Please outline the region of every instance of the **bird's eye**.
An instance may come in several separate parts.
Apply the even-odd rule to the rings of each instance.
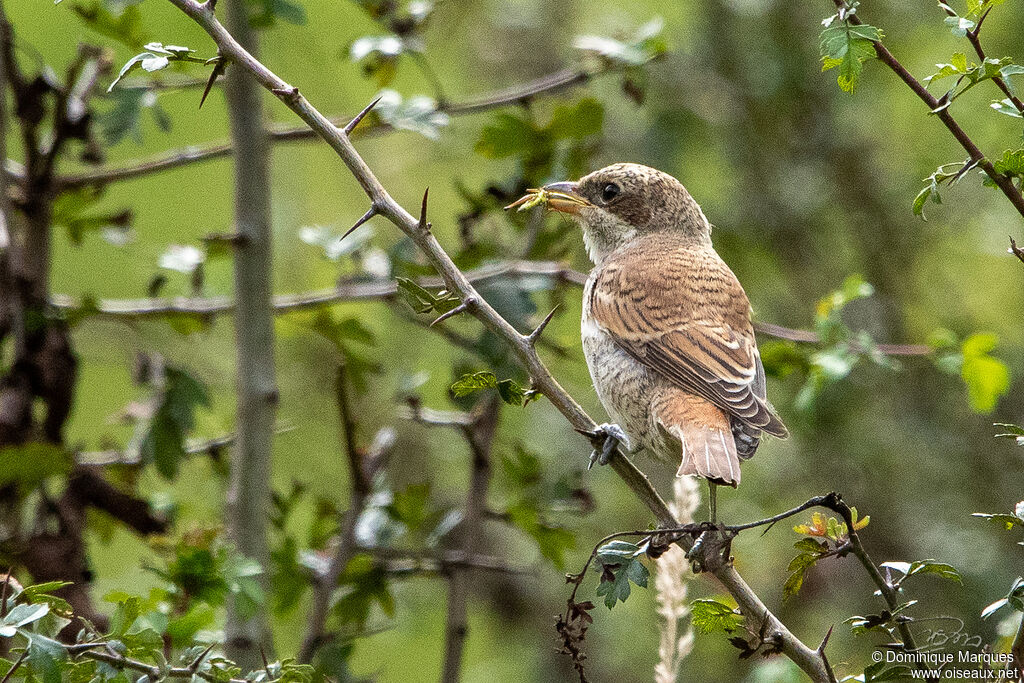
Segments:
[[[615,198],[619,194],[621,190],[619,186],[613,183],[610,183],[605,186],[602,191],[602,200],[605,202],[609,202]]]

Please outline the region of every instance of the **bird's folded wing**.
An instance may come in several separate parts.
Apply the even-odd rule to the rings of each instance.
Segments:
[[[650,239],[610,256],[593,283],[589,304],[591,317],[629,354],[685,390],[701,396],[743,422],[783,437],[787,430],[755,389],[759,358],[750,317],[750,304],[737,278],[710,248],[685,248],[666,240]]]

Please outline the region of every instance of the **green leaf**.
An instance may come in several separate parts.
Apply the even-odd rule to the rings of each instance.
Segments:
[[[133,596],[119,603],[110,621],[110,635],[119,639],[123,637],[128,630],[135,622],[141,613],[141,602],[140,598]]]
[[[299,230],[299,237],[301,241],[321,248],[323,256],[333,262],[338,262],[344,257],[351,255],[367,246],[374,235],[373,227],[367,224],[358,228],[352,233],[342,239],[342,234],[324,226],[317,225],[305,226]]]
[[[1016,118],[1024,118],[1024,113],[1017,109],[1017,108],[1009,98],[1002,99],[1004,100],[993,102],[990,106],[999,113]]]
[[[618,540],[614,540],[605,545],[600,547],[597,552],[597,558],[603,565],[628,564],[645,552],[635,544],[629,542]]]
[[[939,166],[928,178],[924,179],[926,185],[917,195],[913,203],[913,214],[927,220],[924,214],[924,206],[929,197],[935,204],[941,204],[941,196],[939,190],[941,184],[946,183],[951,186],[961,178],[976,165],[973,161],[968,165],[964,161]]]
[[[1004,0],[966,0],[966,5],[968,12],[968,16],[975,19],[980,19],[982,14],[994,7],[1003,4]]]
[[[153,462],[161,475],[168,480],[175,478],[180,462],[187,456],[185,438],[194,426],[194,414],[198,407],[209,407],[209,397],[204,386],[185,371],[173,366],[165,368],[164,386],[158,397],[158,402],[139,448],[143,462]]]
[[[27,661],[34,674],[41,675],[42,683],[61,683],[62,679],[61,669],[59,664],[67,658],[67,652],[60,642],[39,634],[22,632],[29,640]]]
[[[952,34],[958,37],[965,37],[968,31],[972,31],[977,23],[965,17],[952,16],[945,18],[944,23],[950,27]]]
[[[647,588],[649,572],[640,560],[634,558],[623,564],[605,565],[602,574],[602,579],[596,590],[597,595],[604,596],[606,605],[610,610],[619,602],[625,602],[631,594],[631,583]]]
[[[397,72],[397,59],[411,47],[400,35],[389,34],[377,36],[364,36],[354,40],[349,49],[349,56],[352,62],[360,64],[365,74],[374,77],[378,85],[382,87],[389,85]]]
[[[51,594],[55,590],[71,585],[71,582],[59,581],[54,581],[31,585],[24,588],[20,595],[21,601],[36,604],[45,604],[49,606],[52,613],[57,613],[62,616],[69,618],[73,610],[71,606],[65,599]]]
[[[386,508],[391,517],[405,525],[410,530],[417,530],[423,527],[433,513],[429,506],[430,500],[430,482],[423,482],[409,485],[403,489],[394,493],[391,501]]]
[[[1003,429],[1006,433],[999,433],[995,435],[995,438],[1014,438],[1024,436],[1024,427],[1015,424],[1005,423],[994,423],[993,426]]]
[[[429,312],[442,313],[450,311],[459,305],[459,299],[443,290],[436,296],[410,279],[399,277],[396,282],[399,295],[415,312],[420,314]]]
[[[875,683],[885,681],[895,681],[907,679],[911,674],[911,668],[904,665],[898,665],[887,668],[887,664],[883,661],[872,665],[866,668],[861,676],[843,678],[843,681],[851,680],[866,683]]]
[[[798,541],[793,545],[796,549],[812,553],[817,553],[826,552],[828,549],[828,544],[823,541],[817,541],[813,538],[805,538]]]
[[[795,557],[791,561],[786,570],[792,572],[784,584],[783,589],[783,599],[784,601],[798,594],[803,582],[805,573],[807,569],[815,565],[820,557],[820,552],[817,550],[809,552],[803,552]]]
[[[882,34],[878,28],[865,24],[855,25],[846,20],[839,23],[828,26],[821,32],[819,45],[823,65],[821,70],[825,71],[839,67],[838,84],[843,91],[854,92],[858,84],[864,61],[877,57],[873,42],[881,40]]]
[[[955,568],[948,564],[929,559],[909,563],[903,562],[884,562],[879,566],[891,569],[903,574],[903,578],[897,581],[897,584],[902,584],[903,579],[916,575],[923,574],[935,574],[943,578],[955,581],[962,584],[962,578],[959,572]]]
[[[180,61],[204,63],[206,61],[192,56],[195,51],[185,47],[173,45],[166,45],[156,42],[150,42],[144,46],[146,51],[134,56],[124,65],[108,88],[107,93],[111,92],[114,88],[124,77],[137,68],[141,68],[148,72],[154,72],[166,68],[171,62]]]
[[[994,514],[978,513],[972,513],[972,517],[978,517],[1003,526],[1007,530],[1012,530],[1015,526],[1024,528],[1024,519],[1015,514],[1001,513]]]
[[[1006,150],[1001,159],[994,162],[993,166],[996,172],[1016,178],[1024,178],[1024,148],[1016,150]]]
[[[44,603],[30,604],[23,603],[14,606],[0,621],[0,637],[12,637],[17,633],[18,629],[38,620],[42,618],[49,613],[50,609],[49,605]]]
[[[142,25],[142,18],[140,10],[137,6],[130,4],[123,5],[119,12],[113,11],[114,3],[106,3],[99,0],[93,0],[89,2],[79,2],[71,5],[71,9],[83,22],[90,29],[103,36],[120,42],[135,51],[151,40]]]
[[[696,599],[690,604],[691,614],[691,622],[694,629],[701,633],[707,634],[719,631],[730,633],[740,626],[744,618],[732,607],[718,600],[712,599]]]
[[[849,303],[856,300],[872,296],[874,292],[873,286],[867,282],[858,274],[850,274],[844,281],[841,287],[820,300],[816,307],[816,318],[820,320],[828,319],[841,310]]]
[[[527,398],[527,391],[512,379],[498,380],[492,372],[482,371],[464,375],[450,386],[455,397],[463,397],[484,389],[496,389],[504,402],[513,406],[522,407]]]
[[[512,524],[521,529],[534,540],[541,554],[557,568],[561,570],[565,567],[565,553],[576,547],[576,540],[572,531],[563,527],[552,524],[546,520],[537,506],[537,501],[521,500],[506,510]]]
[[[571,139],[582,140],[590,136],[599,134],[602,130],[604,118],[604,107],[600,102],[592,98],[582,98],[574,105],[556,107],[547,129],[555,139]]]
[[[82,245],[85,234],[111,228],[124,230],[130,228],[134,216],[131,210],[88,212],[99,200],[102,192],[89,188],[62,193],[53,204],[53,222],[65,228],[72,243],[77,246]]]
[[[983,619],[987,618],[1004,607],[1009,606],[1017,611],[1024,612],[1024,577],[1018,577],[1013,584],[1010,590],[1006,596],[988,605],[980,614]]]
[[[1008,391],[1010,384],[1010,373],[1008,367],[1000,360],[989,354],[996,348],[998,337],[991,333],[976,333],[967,338],[962,345],[963,363],[960,375],[968,388],[969,402],[973,411],[980,413],[988,413],[995,409],[998,399]]]

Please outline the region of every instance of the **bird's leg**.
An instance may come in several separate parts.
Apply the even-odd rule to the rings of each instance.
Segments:
[[[710,480],[708,480],[709,490],[709,501],[710,521],[713,525],[717,523],[717,501],[716,497],[717,489],[717,484]]]
[[[594,449],[590,457],[589,470],[594,464],[607,465],[610,461],[612,456],[619,444],[624,445],[627,450],[631,450],[630,441],[623,429],[615,424],[605,423],[600,425],[592,432],[582,432],[590,439]]]

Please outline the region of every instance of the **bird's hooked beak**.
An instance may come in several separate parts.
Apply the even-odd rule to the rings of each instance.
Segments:
[[[578,193],[578,183],[569,181],[562,181],[553,183],[543,186],[543,190],[546,194],[547,205],[553,210],[570,214],[577,214],[582,207],[591,206],[591,203]]]

